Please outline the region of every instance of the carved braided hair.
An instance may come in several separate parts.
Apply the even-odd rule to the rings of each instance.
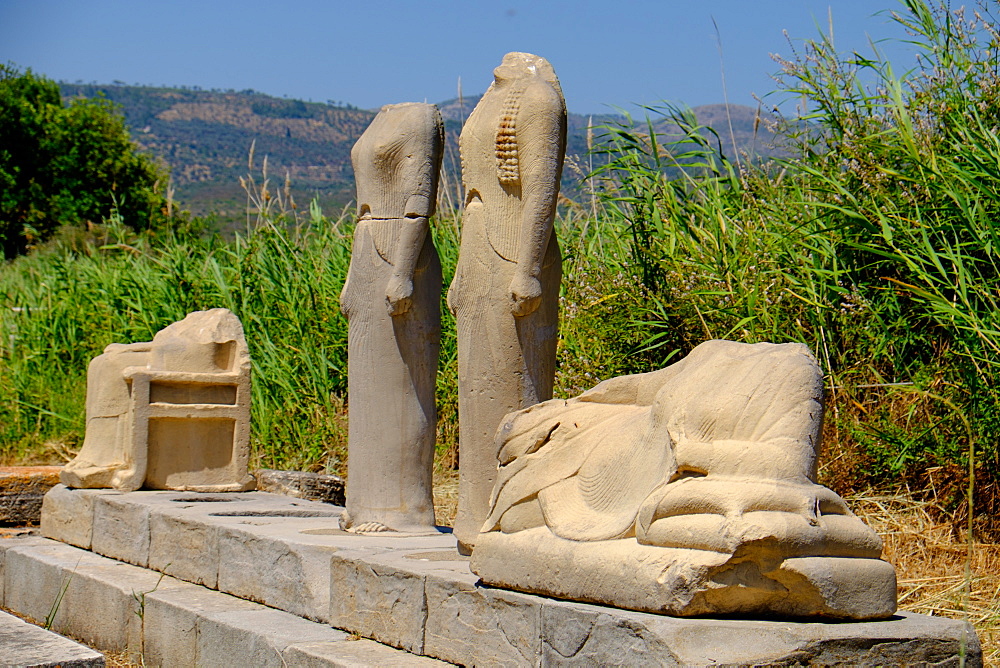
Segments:
[[[499,126],[496,137],[496,154],[498,179],[502,185],[513,185],[518,183],[520,179],[518,160],[518,150],[516,132],[516,119],[520,104],[523,91],[518,87],[513,87],[507,94],[500,117]]]
[[[520,171],[518,145],[516,130],[516,120],[524,92],[528,84],[527,80],[511,87],[506,96],[500,117],[495,146],[498,178],[501,184],[506,186],[515,185],[520,182]],[[562,98],[562,93],[560,84],[550,63],[542,57],[523,53],[512,53],[505,56],[504,65],[509,57],[524,58],[522,65],[532,75],[540,77],[554,87]]]

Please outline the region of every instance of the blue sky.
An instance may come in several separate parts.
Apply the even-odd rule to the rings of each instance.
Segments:
[[[491,72],[506,51],[529,51],[549,58],[560,78],[571,112],[599,113],[618,106],[667,100],[693,105],[723,102],[723,70],[730,103],[754,104],[753,95],[765,95],[776,88],[770,76],[778,70],[770,55],[792,56],[785,30],[795,45],[827,28],[831,4],[836,44],[840,50],[868,53],[868,41],[902,36],[884,11],[900,8],[895,0],[605,0],[480,2],[476,0],[301,0],[296,2],[159,0],[0,0],[0,60],[62,80],[198,86],[205,88],[250,88],[274,95],[322,101],[337,100],[368,109],[403,100],[437,102],[456,97],[459,78],[465,94],[482,93],[491,80]],[[899,72],[912,64],[912,55],[896,45],[888,47]]]

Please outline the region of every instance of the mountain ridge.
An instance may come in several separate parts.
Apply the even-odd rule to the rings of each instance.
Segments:
[[[319,103],[271,96],[251,90],[204,90],[193,88],[59,83],[64,97],[104,97],[120,107],[135,142],[170,166],[176,201],[196,214],[218,213],[223,218],[245,215],[246,197],[238,181],[249,173],[260,183],[264,156],[268,156],[268,177],[282,184],[287,171],[294,197],[303,204],[316,195],[325,208],[341,208],[353,198],[354,188],[349,149],[378,112],[340,103]],[[708,105],[692,109],[702,124],[713,125],[725,153],[733,155],[734,149],[767,155],[758,136],[771,139],[754,108],[735,105],[721,105]],[[587,131],[594,125],[625,123],[625,117],[617,114],[587,115],[568,113],[567,164],[585,165],[587,150],[601,130]],[[440,102],[451,159],[446,154],[446,169],[457,170],[455,145],[463,122],[481,96],[477,95]],[[580,168],[564,176],[564,189],[571,194],[580,178]],[[655,125],[658,133],[670,134],[672,125],[664,120]],[[249,152],[253,144],[255,161],[251,162]]]

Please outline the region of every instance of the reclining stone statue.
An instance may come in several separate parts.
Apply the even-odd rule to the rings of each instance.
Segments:
[[[124,491],[146,488],[219,492],[253,489],[254,479],[248,472],[250,424],[250,358],[240,321],[231,311],[220,308],[192,313],[158,332],[150,343],[110,344],[88,367],[86,432],[83,446],[76,458],[62,469],[60,479],[68,487],[87,488],[111,487]]]
[[[441,265],[430,235],[428,220],[434,213],[443,145],[443,120],[434,104],[412,103],[384,106],[355,145],[351,155],[356,177],[359,220],[356,227],[348,277],[341,295],[341,309],[348,320],[348,373],[349,435],[346,510],[342,517],[343,528],[356,533],[385,531],[418,532],[435,531],[432,491],[432,471],[436,429],[435,385],[440,342]]]
[[[459,259],[448,297],[449,308],[455,314],[458,343],[460,452],[459,497],[454,532],[464,553],[472,547],[486,514],[495,476],[493,436],[506,413],[552,398],[558,323],[558,298],[561,275],[561,258],[553,227],[566,141],[566,111],[561,88],[550,63],[537,55],[509,52],[494,72],[495,79],[466,122],[460,140],[463,182],[466,194]]]
[[[848,510],[841,497],[814,482],[822,416],[822,373],[805,345],[709,341],[695,348],[685,359],[656,372],[608,379],[575,399],[549,401],[509,415],[497,433],[499,468],[490,511],[472,555],[471,569],[490,585],[632,609],[678,615],[733,614],[799,616],[862,619],[887,617],[896,610],[896,584],[893,566],[880,559],[881,539]]]

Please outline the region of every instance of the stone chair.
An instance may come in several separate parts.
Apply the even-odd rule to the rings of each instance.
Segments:
[[[111,487],[124,491],[146,488],[217,492],[251,490],[255,482],[248,472],[250,413],[250,359],[242,327],[237,317],[225,308],[196,312],[158,332],[151,343],[113,344],[91,362],[88,373],[87,431],[81,453],[61,472],[61,481],[69,487]]]

